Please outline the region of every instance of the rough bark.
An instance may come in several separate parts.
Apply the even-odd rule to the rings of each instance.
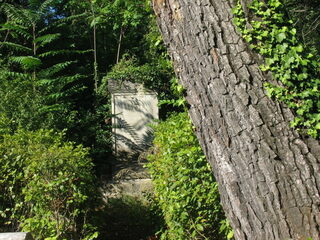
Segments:
[[[263,85],[267,77],[259,69],[256,57],[249,50],[232,23],[232,0],[154,0],[153,5],[163,37],[174,63],[175,70],[182,84],[187,89],[186,98],[190,105],[189,112],[195,126],[197,135],[208,160],[213,167],[214,174],[219,184],[223,208],[234,230],[236,239],[278,240],[291,239],[320,239],[320,199],[319,195],[320,185],[319,163],[320,151],[319,142],[300,135],[288,126],[293,117],[289,109],[267,97]]]

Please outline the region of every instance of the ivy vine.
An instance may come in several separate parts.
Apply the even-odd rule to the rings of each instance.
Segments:
[[[297,40],[296,30],[293,26],[293,22],[286,17],[284,6],[279,0],[267,0],[263,2],[258,0],[253,0],[248,7],[248,12],[246,15],[239,0],[233,10],[234,16],[234,23],[242,34],[243,38],[249,43],[250,47],[264,57],[265,61],[260,67],[262,71],[268,71],[272,72],[273,77],[279,84],[266,83],[265,86],[269,97],[275,98],[283,102],[295,112],[295,117],[290,125],[301,131],[305,132],[314,138],[319,138],[320,134],[320,94],[319,90],[320,82],[320,65],[315,56],[311,53]]]

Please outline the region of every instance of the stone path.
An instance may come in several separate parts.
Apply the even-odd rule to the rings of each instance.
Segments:
[[[107,207],[104,210],[104,227],[105,231],[101,233],[101,239],[116,240],[154,240],[158,239],[153,235],[157,232],[162,220],[152,211],[154,211],[149,205],[146,199],[146,195],[152,193],[152,183],[149,175],[143,166],[145,162],[133,157],[124,157],[115,162],[111,179],[103,183],[100,189]]]

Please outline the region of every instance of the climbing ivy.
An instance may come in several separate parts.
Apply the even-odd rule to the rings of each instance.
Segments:
[[[314,138],[319,138],[320,134],[320,94],[319,90],[320,82],[320,65],[315,56],[308,51],[297,39],[297,30],[292,26],[293,22],[287,18],[283,3],[278,0],[268,0],[263,2],[258,0],[253,0],[249,6],[246,14],[239,0],[233,11],[235,17],[234,22],[242,34],[243,38],[249,43],[251,48],[263,56],[265,60],[264,64],[260,66],[262,71],[271,71],[274,79],[279,83],[275,84],[269,82],[265,84],[268,96],[279,100],[283,102],[295,112],[295,117],[290,125],[303,132],[305,132]]]

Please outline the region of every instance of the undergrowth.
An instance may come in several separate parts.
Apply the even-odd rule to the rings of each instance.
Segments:
[[[210,166],[207,162],[196,137],[193,132],[193,128],[187,113],[182,113],[178,114],[174,114],[165,121],[155,126],[154,153],[148,157],[149,162],[147,166],[151,174],[154,186],[156,198],[162,211],[167,227],[161,235],[161,239],[179,240],[194,239],[228,239],[232,238],[233,234],[224,216],[219,200],[218,186],[214,179]]]
[[[80,145],[76,147],[73,143],[64,141],[64,134],[48,130],[31,131],[19,129],[14,132],[9,128],[10,124],[6,118],[1,115],[0,123],[0,231],[22,231],[31,232],[36,240],[46,240],[95,239],[97,235],[96,229],[91,223],[91,216],[95,202],[95,193],[94,176],[92,172],[93,165],[88,157],[88,150]]]

